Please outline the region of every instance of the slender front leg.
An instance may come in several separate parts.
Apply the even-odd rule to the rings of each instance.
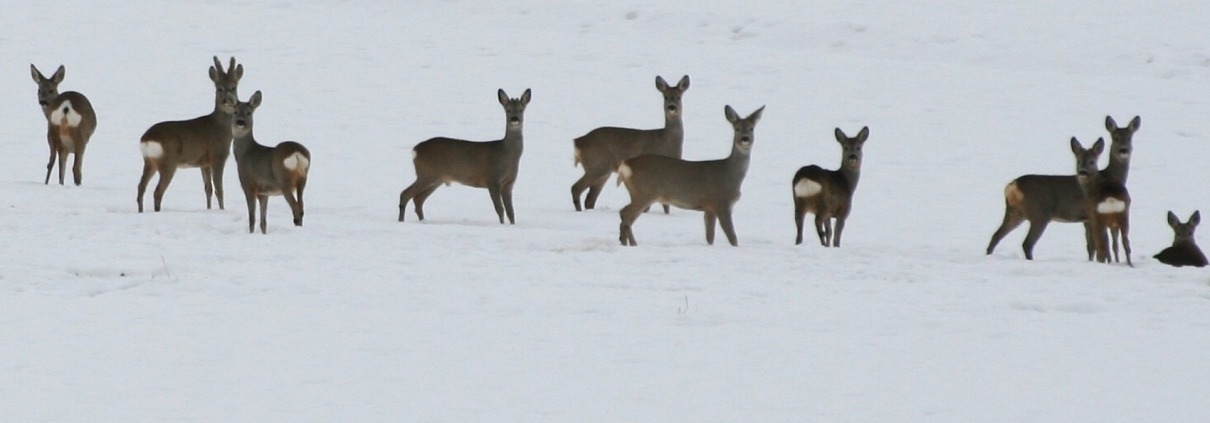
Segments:
[[[512,190],[514,186],[514,182],[509,182],[503,188],[501,194],[501,199],[508,219],[510,224],[515,224],[514,213],[512,198]]]
[[[835,224],[835,231],[832,240],[832,246],[838,248],[840,247],[841,235],[845,225],[845,221],[847,217],[837,217]]]
[[[490,196],[495,210],[498,216],[499,223],[504,224],[504,209],[501,194],[501,187],[494,183],[493,183],[488,186]]]
[[[717,215],[712,212],[708,210],[704,212],[704,219],[706,239],[708,245],[713,245],[715,233],[715,228],[717,219]]]
[[[213,169],[209,167],[202,167],[200,170],[204,185],[204,189],[206,197],[206,205],[208,210],[212,208],[212,198],[214,189],[213,188],[211,176]]]
[[[267,212],[268,196],[264,195],[258,195],[260,210],[260,227],[262,234],[267,234]]]
[[[719,223],[729,242],[733,246],[738,246],[738,240],[733,225],[731,209],[729,208],[719,212],[718,215]]]
[[[253,190],[245,188],[244,190],[247,207],[249,234],[253,234],[255,232],[256,212],[256,195]]]

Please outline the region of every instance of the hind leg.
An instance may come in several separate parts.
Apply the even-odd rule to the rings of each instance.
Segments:
[[[80,186],[82,183],[82,164],[84,152],[84,145],[79,145],[75,153],[73,163],[72,169],[73,175],[73,180],[76,186]]]
[[[634,201],[633,198],[631,203],[621,209],[619,213],[621,220],[619,232],[619,240],[623,246],[638,246],[634,236],[632,228],[633,224],[642,213],[653,201],[650,200]]]
[[[1024,217],[1008,208],[1006,208],[1005,214],[1002,223],[998,229],[994,232],[986,250],[986,254],[988,255],[992,254],[997,245],[1002,239],[1005,236],[1019,226],[1025,220]]]
[[[158,212],[161,211],[161,207],[163,196],[166,190],[174,176],[177,169],[171,165],[160,169],[159,173],[160,175],[157,186],[153,194],[154,204],[154,211]]]
[[[399,211],[398,222],[404,222],[407,203],[417,197],[422,193],[431,188],[434,189],[438,184],[426,179],[418,179],[401,192],[399,203]],[[419,220],[423,220],[423,212],[418,210],[423,202],[422,198],[417,204],[418,211],[417,215]]]
[[[137,190],[137,196],[138,210],[141,214],[143,211],[143,198],[149,181],[155,172],[155,169],[150,162],[145,161],[143,171]]]
[[[57,158],[57,150],[54,145],[53,141],[48,141],[50,145],[50,150],[48,162],[46,166],[47,170],[44,182],[44,184],[49,184],[49,180],[55,163]]]
[[[590,185],[588,193],[585,200],[585,207],[588,209],[594,209],[597,201],[603,189],[606,184],[611,173],[606,171],[604,174],[600,176]]]
[[[1033,260],[1033,249],[1037,242],[1040,238],[1049,223],[1049,219],[1038,219],[1030,221],[1030,227],[1026,237],[1022,245],[1025,256],[1029,260]]]
[[[715,233],[715,229],[717,218],[716,214],[712,212],[707,210],[704,214],[705,234],[708,245],[713,245]]]
[[[801,245],[803,241],[803,231],[805,216],[807,213],[805,201],[795,198],[795,212],[796,234],[796,238],[795,245]]]

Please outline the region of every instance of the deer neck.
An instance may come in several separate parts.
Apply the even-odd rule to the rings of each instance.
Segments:
[[[727,169],[730,175],[734,176],[738,180],[742,180],[746,175],[749,166],[750,158],[750,146],[748,151],[743,151],[736,144],[733,148],[731,153],[726,160],[727,164]]]
[[[244,156],[255,149],[259,145],[255,140],[251,127],[245,134],[234,137],[232,145],[233,153],[238,159]]]
[[[503,139],[502,140],[502,144],[505,151],[519,155],[523,149],[523,145],[522,124],[518,124],[514,125],[510,124],[506,124],[506,131]]]
[[[1116,180],[1125,185],[1128,173],[1130,157],[1122,158],[1118,153],[1117,155],[1116,150],[1110,155],[1109,162],[1102,172],[1101,172],[1103,176]]]
[[[684,131],[681,116],[679,112],[674,115],[666,114],[664,133],[664,139],[672,141],[676,141],[683,140]]]

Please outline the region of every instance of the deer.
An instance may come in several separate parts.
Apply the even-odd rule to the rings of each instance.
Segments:
[[[837,170],[826,170],[815,164],[799,168],[792,181],[792,192],[795,205],[795,219],[797,230],[796,245],[803,243],[803,227],[806,213],[815,213],[815,225],[821,244],[825,247],[840,247],[841,236],[848,216],[851,210],[853,195],[859,182],[863,152],[862,148],[869,135],[869,127],[863,127],[855,137],[849,137],[839,128],[835,128],[834,135],[842,149],[841,164]],[[835,232],[833,232],[832,220],[835,220]]]
[[[214,110],[209,114],[188,120],[159,122],[147,129],[140,139],[140,148],[144,161],[143,171],[137,190],[138,212],[144,212],[143,197],[151,177],[158,173],[159,178],[153,194],[155,211],[160,212],[164,194],[178,168],[199,167],[204,184],[207,209],[212,209],[211,197],[216,195],[219,209],[224,209],[223,174],[226,162],[231,150],[232,136],[232,114],[238,97],[237,86],[243,74],[243,64],[237,65],[234,56],[225,72],[218,58],[214,56],[214,64],[208,71],[215,88]]]
[[[731,245],[738,246],[738,240],[733,226],[732,211],[741,194],[740,189],[749,166],[751,150],[754,142],[754,129],[764,109],[764,105],[745,118],[741,118],[729,104],[724,110],[727,120],[731,123],[734,133],[730,155],[723,159],[707,161],[690,161],[654,154],[643,155],[622,161],[618,169],[618,185],[624,184],[630,196],[630,203],[620,210],[619,240],[623,246],[637,246],[632,227],[637,218],[656,201],[685,209],[704,212],[705,231],[707,244],[713,245],[716,221],[722,229]]]
[[[520,98],[509,98],[504,90],[500,89],[497,94],[499,103],[503,106],[506,119],[505,136],[499,140],[484,142],[475,142],[443,137],[436,137],[417,144],[412,150],[412,154],[416,180],[400,193],[398,221],[403,223],[408,200],[413,201],[418,220],[424,221],[423,204],[441,184],[457,183],[471,187],[487,188],[501,225],[507,213],[508,223],[515,225],[512,192],[518,173],[519,161],[523,151],[523,115],[532,95],[530,89],[526,89]]]
[[[675,86],[670,86],[660,75],[655,78],[656,88],[663,94],[665,124],[664,128],[643,130],[617,127],[599,127],[574,140],[574,163],[583,167],[584,175],[572,185],[571,190],[574,205],[577,211],[582,211],[580,196],[587,188],[588,193],[584,200],[584,208],[593,209],[604,185],[623,160],[647,154],[655,154],[681,159],[684,133],[682,119],[682,95],[689,88],[690,78],[685,74]],[[666,203],[663,207],[666,214],[671,210]]]
[[[50,152],[44,184],[49,184],[52,171],[57,159],[59,170],[59,185],[64,185],[66,160],[69,154],[75,154],[72,170],[74,184],[78,186],[82,184],[82,167],[83,157],[87,144],[94,132],[97,124],[96,114],[87,97],[77,91],[58,92],[58,86],[65,78],[65,67],[61,64],[50,78],[45,77],[32,63],[30,67],[33,80],[38,85],[37,98],[47,123],[47,138]]]
[[[271,147],[259,144],[253,134],[253,114],[262,102],[262,92],[256,91],[247,102],[238,102],[234,107],[232,123],[233,148],[240,184],[245,195],[248,211],[249,233],[254,233],[256,209],[259,199],[260,215],[259,225],[262,234],[267,234],[266,210],[269,196],[282,195],[291,209],[295,226],[302,226],[304,213],[303,194],[307,181],[311,160],[310,151],[299,142],[285,141]]]
[[[1189,218],[1187,222],[1182,223],[1172,211],[1168,211],[1167,216],[1168,225],[1174,230],[1174,240],[1171,246],[1166,248],[1154,256],[1160,262],[1171,266],[1180,267],[1184,266],[1203,267],[1208,264],[1207,259],[1195,242],[1194,232],[1200,221],[1200,211],[1195,211]]]
[[[1086,249],[1090,262],[1094,257],[1094,246],[1083,203],[1083,192],[1075,175],[1039,175],[1031,174],[1018,177],[1004,187],[1005,211],[1002,223],[993,234],[986,250],[987,255],[991,254],[1003,237],[1026,221],[1031,224],[1022,246],[1026,259],[1032,260],[1034,247],[1050,222],[1085,223]],[[1140,125],[1140,119],[1137,115],[1124,127],[1119,127],[1111,116],[1106,116],[1105,125],[1111,136],[1109,163],[1101,172],[1105,177],[1126,184],[1133,147],[1132,140]]]
[[[1133,268],[1130,256],[1131,248],[1128,235],[1129,229],[1129,210],[1131,198],[1124,184],[1108,175],[1103,175],[1097,164],[1100,155],[1104,150],[1105,144],[1103,138],[1099,138],[1090,149],[1084,149],[1078,140],[1074,137],[1070,140],[1072,152],[1075,156],[1078,182],[1084,194],[1084,207],[1091,231],[1089,235],[1093,242],[1097,262],[1110,263],[1107,231],[1112,237],[1113,262],[1119,262],[1119,236],[1124,250],[1127,264]]]

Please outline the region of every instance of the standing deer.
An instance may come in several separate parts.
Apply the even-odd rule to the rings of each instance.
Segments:
[[[1119,235],[1123,245],[1128,265],[1133,266],[1130,258],[1131,248],[1128,236],[1129,228],[1129,210],[1131,199],[1127,189],[1121,182],[1102,174],[1097,165],[1098,158],[1104,150],[1104,142],[1103,138],[1097,140],[1091,149],[1084,149],[1074,136],[1070,141],[1072,151],[1076,159],[1077,178],[1084,193],[1084,204],[1091,231],[1089,235],[1093,242],[1096,261],[1106,263],[1110,262],[1108,243],[1106,236],[1107,231],[1112,235],[1113,261],[1119,262]]]
[[[531,98],[531,91],[527,88],[520,98],[510,99],[501,88],[498,92],[498,101],[503,106],[506,117],[506,131],[503,139],[489,142],[474,142],[442,137],[433,138],[417,144],[412,151],[416,181],[401,192],[400,197],[398,221],[404,221],[407,201],[412,200],[415,204],[415,212],[419,220],[424,221],[423,202],[442,184],[458,183],[477,188],[487,188],[500,222],[503,225],[506,212],[510,224],[515,224],[512,197],[512,190],[518,174],[519,161],[523,151],[522,127],[524,111]]]
[[[690,161],[659,155],[644,155],[622,161],[618,170],[618,184],[625,184],[631,198],[631,202],[620,210],[620,243],[625,246],[637,246],[631,226],[644,210],[656,201],[685,209],[703,211],[707,244],[713,245],[716,220],[721,227],[732,246],[739,246],[733,226],[732,209],[740,197],[740,189],[749,165],[751,149],[754,141],[754,127],[761,117],[764,107],[759,108],[746,118],[740,118],[730,106],[725,106],[725,116],[734,129],[733,144],[729,157],[720,160],[704,161]]]
[[[1004,188],[1005,212],[1002,223],[993,235],[985,252],[990,255],[1002,238],[1025,221],[1030,221],[1030,227],[1022,246],[1027,259],[1033,260],[1033,248],[1049,223],[1053,221],[1074,223],[1085,222],[1086,246],[1089,260],[1093,260],[1094,248],[1083,202],[1083,193],[1075,175],[1024,175],[1013,180]],[[1106,116],[1105,125],[1111,136],[1110,155],[1108,164],[1101,172],[1105,177],[1125,183],[1127,178],[1132,150],[1132,138],[1140,125],[1140,117],[1134,117],[1126,127],[1118,127],[1113,118]]]
[[[623,160],[647,154],[654,154],[677,158],[682,158],[683,133],[681,96],[689,88],[690,78],[685,74],[675,86],[669,86],[661,76],[656,77],[656,87],[664,96],[665,128],[645,130],[615,127],[599,127],[574,140],[575,150],[575,164],[582,165],[585,173],[571,188],[574,204],[577,211],[582,211],[580,199],[580,195],[585,189],[589,191],[584,200],[584,208],[593,209],[604,185]],[[669,205],[663,205],[665,213],[669,213]]]
[[[160,122],[150,127],[141,138],[140,147],[144,162],[143,172],[138,186],[137,200],[139,213],[143,212],[143,197],[147,186],[153,174],[159,173],[159,180],[153,194],[155,211],[160,212],[163,195],[179,167],[200,167],[205,188],[207,209],[211,209],[211,196],[217,194],[219,209],[225,209],[223,189],[223,171],[231,150],[232,134],[232,113],[238,97],[237,89],[238,83],[243,74],[243,65],[237,65],[234,56],[225,72],[218,58],[214,56],[214,64],[209,70],[209,75],[215,87],[214,109],[210,114],[189,120]]]
[[[37,98],[48,123],[47,136],[50,152],[44,184],[49,184],[51,173],[57,158],[59,169],[59,184],[64,185],[67,154],[75,154],[72,170],[74,183],[78,186],[82,184],[82,163],[86,145],[94,132],[97,124],[95,112],[87,97],[80,93],[73,91],[59,93],[58,86],[65,78],[65,67],[61,65],[51,78],[46,78],[32,63],[30,67],[33,80],[38,84]]]
[[[803,243],[803,228],[805,215],[809,212],[815,213],[815,225],[821,244],[825,247],[839,247],[842,233],[847,218],[851,210],[852,199],[859,180],[862,160],[862,147],[869,134],[868,127],[863,127],[855,137],[848,137],[840,128],[836,128],[834,134],[842,149],[842,158],[839,170],[826,170],[816,165],[811,165],[800,168],[795,175],[791,185],[795,204],[795,219],[797,230],[796,245]],[[835,232],[833,233],[832,219],[835,219]]]
[[[248,211],[249,233],[254,233],[256,204],[259,199],[260,211],[260,227],[262,234],[267,233],[266,214],[268,197],[272,195],[282,195],[292,210],[294,225],[303,226],[303,193],[307,180],[311,158],[309,151],[302,145],[293,141],[282,142],[273,147],[264,146],[256,142],[253,133],[253,112],[261,105],[262,97],[261,91],[256,91],[248,102],[238,102],[234,109],[233,118],[233,152],[236,161],[240,184],[245,195]]]
[[[1208,264],[1207,259],[1195,242],[1194,232],[1200,221],[1200,211],[1195,211],[1186,223],[1181,223],[1177,216],[1170,210],[1167,215],[1168,223],[1174,232],[1174,240],[1171,246],[1166,248],[1154,256],[1162,263],[1177,267],[1186,266],[1203,267]]]

